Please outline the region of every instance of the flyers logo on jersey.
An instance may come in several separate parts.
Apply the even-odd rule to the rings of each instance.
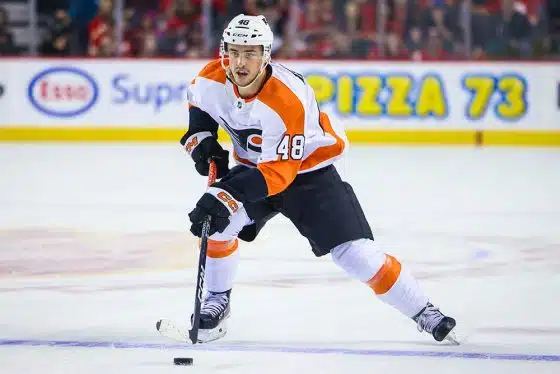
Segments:
[[[262,151],[262,130],[254,128],[242,129],[235,129],[230,126],[223,117],[220,117],[222,121],[225,128],[231,137],[233,141],[246,151],[251,151],[259,153]]]
[[[260,134],[251,134],[247,139],[247,148],[250,150],[257,152],[261,152],[262,148],[261,149],[262,143],[262,138]]]

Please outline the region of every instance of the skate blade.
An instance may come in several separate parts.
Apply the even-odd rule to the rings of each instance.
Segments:
[[[455,345],[462,345],[466,344],[471,337],[473,333],[472,326],[467,325],[463,324],[455,326],[444,340],[449,343]]]
[[[461,344],[454,331],[453,330],[449,332],[449,334],[443,339],[447,342],[453,345],[459,345]]]
[[[198,335],[197,341],[200,343],[206,343],[214,341],[219,339],[226,335],[227,331],[227,323],[224,319],[217,327],[213,329],[200,329]]]

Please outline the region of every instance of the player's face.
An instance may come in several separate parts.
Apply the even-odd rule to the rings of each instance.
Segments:
[[[261,68],[263,60],[263,52],[261,46],[255,46],[233,45],[234,44],[228,46],[228,53],[231,73],[232,73],[237,84],[241,86],[247,85],[255,79]]]

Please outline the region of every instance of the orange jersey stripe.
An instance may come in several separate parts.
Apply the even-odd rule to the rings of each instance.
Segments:
[[[336,138],[336,143],[332,145],[324,147],[321,147],[316,150],[304,160],[301,166],[301,170],[305,170],[310,169],[321,163],[339,155],[343,152],[345,147],[345,143],[343,139],[339,137],[333,129],[328,116],[326,113],[320,112],[320,121],[321,125],[326,132]]]
[[[260,163],[257,167],[264,177],[266,182],[269,196],[277,194],[286,189],[292,182],[295,178],[298,172],[300,163],[298,162],[286,160],[287,161],[276,161]]]
[[[286,127],[286,131],[284,135],[288,134],[291,137],[295,135],[304,135],[305,113],[303,105],[295,93],[276,77],[270,77],[258,95],[258,99],[278,114]],[[277,194],[287,188],[295,178],[301,166],[301,160],[280,160],[280,155],[278,160],[260,163],[257,167],[264,176],[267,186],[269,196]]]
[[[209,239],[208,240],[207,256],[211,258],[223,258],[228,256],[232,254],[237,249],[238,245],[238,241],[237,239],[230,241],[217,241]]]
[[[390,255],[386,255],[385,262],[378,272],[374,276],[374,277],[367,282],[369,286],[373,289],[375,293],[379,295],[384,294],[390,290],[396,282],[400,274],[401,270],[401,265],[399,261]]]
[[[201,71],[198,76],[224,84],[225,84],[226,80],[226,71],[222,68],[220,60],[214,60],[206,65]]]

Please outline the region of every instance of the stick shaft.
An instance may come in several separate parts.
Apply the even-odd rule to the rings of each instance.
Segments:
[[[200,314],[203,292],[208,243],[210,225],[211,221],[211,216],[206,216],[202,228],[200,249],[198,267],[198,271],[195,298],[195,303],[193,315],[192,327],[189,331],[189,338],[194,345],[198,342],[198,337],[200,321]],[[208,186],[212,185],[216,179],[216,166],[214,161],[210,161],[208,179]]]

